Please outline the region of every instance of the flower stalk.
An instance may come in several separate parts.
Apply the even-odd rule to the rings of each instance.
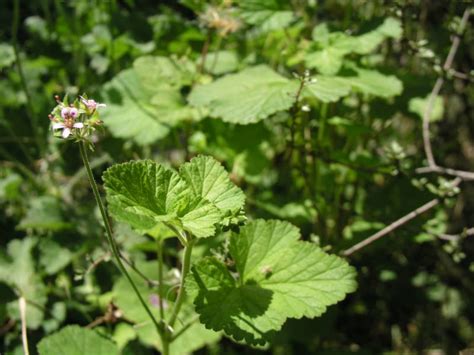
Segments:
[[[140,293],[136,285],[130,275],[127,271],[121,259],[118,247],[114,239],[112,230],[105,207],[101,198],[98,187],[94,178],[90,165],[86,148],[84,142],[80,140],[79,145],[81,157],[85,167],[89,181],[93,191],[94,196],[102,217],[106,231],[107,241],[115,259],[118,267],[130,284],[141,304],[152,321],[159,334],[163,339],[164,331],[162,325],[158,322]]]

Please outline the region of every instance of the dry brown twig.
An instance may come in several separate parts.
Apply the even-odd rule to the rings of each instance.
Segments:
[[[428,161],[428,166],[416,170],[417,173],[439,173],[457,177],[453,182],[453,186],[458,186],[462,180],[474,180],[474,173],[466,171],[445,168],[437,165],[434,157],[430,139],[430,124],[431,116],[436,98],[438,96],[445,79],[440,75],[436,81],[430,95],[426,109],[423,116],[423,141],[425,154]],[[438,205],[442,201],[438,198],[435,198],[400,218],[378,232],[351,247],[346,250],[342,251],[341,255],[348,256],[381,238],[389,234],[418,216],[428,211]],[[458,33],[453,38],[449,52],[443,66],[445,72],[450,70],[456,53],[459,47],[461,38],[460,36],[464,31],[467,25],[471,10],[468,6],[464,12],[461,20]],[[459,236],[443,235],[439,239],[452,240]],[[474,232],[474,228],[468,228],[469,234]]]
[[[444,82],[444,78],[441,73],[436,82],[430,94],[426,108],[423,115],[423,142],[425,154],[428,162],[428,166],[416,170],[417,173],[440,173],[459,177],[465,180],[474,180],[474,173],[466,171],[451,169],[438,166],[434,158],[430,137],[430,123],[435,101],[438,96]],[[455,56],[460,44],[462,34],[467,26],[471,10],[470,8],[466,8],[464,12],[460,23],[458,32],[454,37],[447,57],[443,65],[443,71],[446,72],[450,70]]]

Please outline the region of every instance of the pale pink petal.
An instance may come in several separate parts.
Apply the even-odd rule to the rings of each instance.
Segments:
[[[65,119],[69,115],[70,109],[69,107],[65,107],[61,109],[61,117]]]
[[[62,133],[62,137],[64,138],[68,138],[68,137],[71,133],[71,129],[69,128],[64,128],[63,132]]]
[[[79,122],[77,123],[76,123],[72,126],[75,128],[83,128],[84,126],[84,124]]]
[[[78,111],[77,109],[73,107],[73,108],[70,109],[69,113],[70,117],[75,118],[78,116]]]
[[[54,130],[59,129],[63,129],[65,127],[63,123],[55,123],[52,125],[52,129]]]

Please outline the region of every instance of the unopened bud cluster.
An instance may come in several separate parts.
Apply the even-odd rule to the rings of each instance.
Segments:
[[[73,138],[83,140],[90,136],[97,126],[101,126],[102,122],[99,118],[99,114],[98,109],[107,105],[99,103],[92,99],[89,99],[85,96],[80,96],[71,103],[68,103],[67,96],[62,102],[59,96],[55,96],[55,98],[57,105],[48,116],[52,123],[51,127],[55,135],[64,139]]]

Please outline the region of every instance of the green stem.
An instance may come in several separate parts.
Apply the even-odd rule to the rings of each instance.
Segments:
[[[163,273],[163,268],[164,264],[163,259],[163,252],[164,240],[158,239],[157,242],[157,249],[158,267],[158,271],[159,293],[159,299],[160,317],[161,321],[165,321],[164,312],[164,306],[163,301],[165,290],[164,292]]]
[[[41,153],[42,149],[42,146],[40,142],[39,133],[39,126],[38,126],[33,106],[31,96],[29,91],[24,73],[19,51],[17,37],[18,28],[19,24],[20,8],[19,0],[14,0],[13,19],[11,32],[12,42],[14,52],[16,66],[20,80],[20,83],[25,95],[26,99],[26,108],[34,138]]]
[[[156,320],[153,314],[145,301],[139,291],[133,280],[127,271],[123,263],[117,246],[113,237],[112,229],[107,215],[106,210],[101,198],[98,187],[93,176],[84,142],[80,141],[79,144],[81,157],[85,166],[91,187],[92,187],[93,193],[101,214],[105,227],[107,240],[114,256],[119,269],[128,281],[136,294],[141,304],[151,319],[161,337],[163,335],[163,329]]]
[[[184,300],[185,290],[185,280],[188,273],[190,269],[191,262],[191,258],[193,243],[194,241],[188,237],[188,244],[185,246],[182,266],[180,286],[179,291],[173,310],[172,314],[168,323],[170,327],[173,327],[181,308],[182,304]]]
[[[199,316],[196,315],[190,319],[183,325],[181,329],[174,334],[173,335],[170,340],[171,340],[171,342],[175,340],[191,327],[194,323],[199,320]]]
[[[319,145],[322,145],[323,143],[325,130],[327,115],[328,104],[327,103],[323,103],[321,104],[320,115],[319,126],[318,135],[318,139]]]

